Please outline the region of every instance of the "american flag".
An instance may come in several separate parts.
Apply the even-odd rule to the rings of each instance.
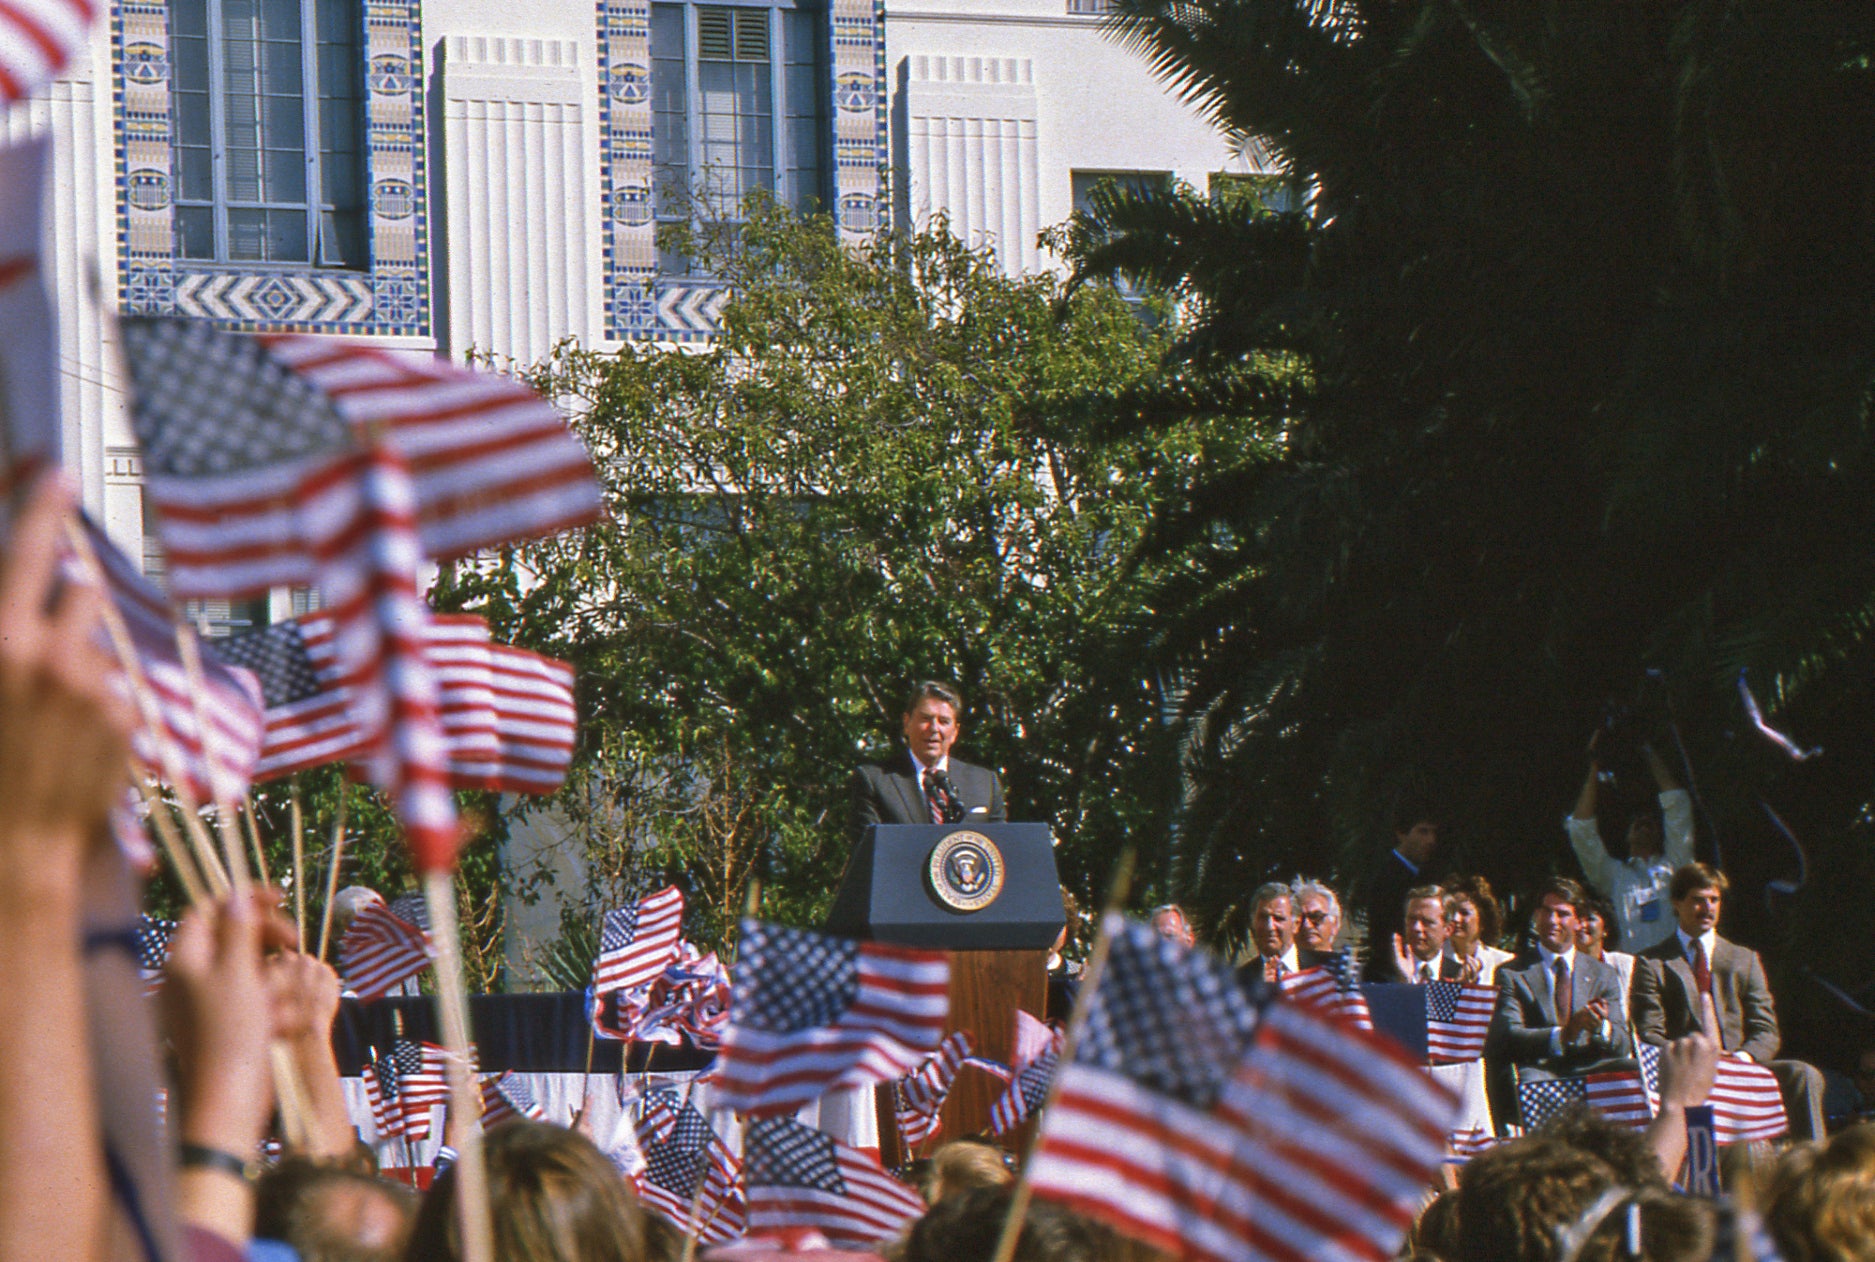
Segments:
[[[1479,1124],[1462,1130],[1453,1130],[1448,1137],[1448,1158],[1454,1164],[1464,1162],[1493,1146],[1498,1142],[1496,1136]]]
[[[64,68],[75,50],[84,45],[95,8],[88,0],[8,0],[0,5],[0,105],[6,105],[30,95],[50,81]]]
[[[1571,1104],[1585,1104],[1609,1120],[1644,1129],[1658,1112],[1658,1071],[1661,1048],[1644,1043],[1637,1048],[1636,1069],[1617,1068],[1568,1078],[1519,1084],[1519,1102],[1526,1129],[1534,1129]],[[1714,1088],[1706,1103],[1713,1109],[1715,1139],[1721,1144],[1779,1139],[1788,1132],[1788,1120],[1775,1077],[1762,1065],[1725,1055],[1719,1059]]]
[[[1428,1064],[1441,1064],[1476,1060],[1483,1056],[1486,1038],[1496,1005],[1497,993],[1495,987],[1466,983],[1435,980],[1424,984],[1426,1011]]]
[[[1333,956],[1322,964],[1287,974],[1280,981],[1281,994],[1293,1001],[1331,1014],[1361,1030],[1373,1030],[1370,1008],[1359,986],[1359,968],[1351,948]]]
[[[403,1137],[415,1141],[429,1136],[431,1108],[448,1102],[448,1091],[444,1050],[431,1044],[398,1038],[384,1054],[374,1053],[363,1073],[374,1125],[380,1137]]]
[[[698,1109],[672,1092],[658,1089],[643,1096],[643,1110],[635,1124],[637,1144],[645,1165],[636,1175],[634,1185],[642,1202],[688,1235],[696,1235],[700,1243],[713,1244],[737,1238],[747,1230],[747,1203],[741,1187],[742,1165]]]
[[[391,797],[421,872],[451,868],[459,838],[434,679],[424,654],[428,613],[415,591],[415,573],[424,554],[440,558],[597,519],[602,507],[589,459],[551,406],[514,382],[440,365],[407,365],[386,352],[300,335],[248,339],[200,323],[135,317],[120,323],[127,362],[137,390],[132,415],[143,448],[147,491],[157,508],[172,589],[180,595],[237,597],[277,585],[316,584],[334,616],[341,674],[357,678],[352,711],[372,750],[367,773]]]
[[[356,914],[340,943],[340,971],[347,986],[362,999],[378,999],[404,981],[420,973],[432,961],[433,951],[428,933],[375,902]]]
[[[618,1015],[606,1014],[611,1031],[631,1030],[631,1034],[601,1034],[608,1037],[631,1037],[641,1041],[679,1044],[687,1038],[698,1048],[713,1048],[720,1043],[722,1030],[727,1021],[730,991],[728,973],[714,953],[703,954],[686,941],[679,943],[677,956],[647,988],[611,992],[617,1001]]]
[[[316,334],[278,334],[258,337],[270,356],[322,391],[358,431],[377,433],[408,462],[416,482],[418,524],[425,552],[434,559],[452,558],[519,539],[546,535],[601,520],[606,513],[590,456],[556,407],[519,381],[430,358],[417,359]]]
[[[166,966],[171,939],[177,928],[176,922],[160,919],[143,912],[138,916],[133,933],[139,969],[147,995],[160,988]]]
[[[146,486],[160,514],[173,589],[185,595],[235,595],[314,582],[318,575],[303,536],[302,506],[295,499],[340,475],[333,458],[362,446],[387,446],[410,468],[415,494],[412,515],[425,554],[438,560],[599,520],[604,508],[588,454],[552,405],[511,379],[314,335],[239,336],[202,323],[139,316],[120,323],[136,392],[132,417],[145,453]]]
[[[1039,1114],[1046,1101],[1058,1068],[1060,1042],[1056,1043],[1016,1071],[1007,1088],[992,1106],[988,1126],[991,1133],[999,1135],[1007,1134],[1028,1118]]]
[[[227,663],[210,644],[200,646],[201,690],[196,688],[180,651],[177,618],[166,600],[95,522],[85,516],[81,523],[88,542],[99,563],[105,587],[124,624],[161,723],[160,734],[141,726],[133,742],[140,759],[198,802],[238,802],[245,795],[260,757],[264,731],[261,686],[250,672]],[[198,704],[209,735],[206,744],[197,723]]]
[[[497,732],[491,636],[486,622],[476,615],[431,614],[426,653],[437,681],[439,718],[448,749],[447,760],[451,783],[456,788],[487,789],[498,785],[501,751]]]
[[[553,793],[564,783],[572,758],[577,721],[573,669],[568,663],[507,645],[492,645],[496,727],[500,755],[497,786],[502,791],[535,794]]]
[[[943,952],[857,941],[752,921],[741,924],[740,956],[734,970],[731,1014],[717,1057],[716,1102],[720,1107],[756,1114],[792,1111],[834,1089],[891,1080],[913,1069],[942,1039],[948,1008],[949,963]]]
[[[745,1137],[744,1165],[750,1234],[759,1235],[790,1228],[810,1227],[821,1231],[832,1244],[865,1245],[892,1239],[928,1209],[919,1194],[884,1171],[874,1158],[819,1131],[784,1117],[763,1117],[751,1123]]]
[[[544,1116],[544,1109],[526,1080],[510,1071],[504,1071],[498,1074],[486,1074],[481,1077],[482,1118],[484,1126],[491,1126],[520,1117],[538,1119]]]
[[[685,900],[681,890],[672,885],[643,898],[634,906],[606,912],[603,919],[599,953],[594,963],[592,986],[597,995],[616,990],[634,990],[651,985],[678,955]]]
[[[1037,1194],[1062,1201],[1167,1254],[1226,1262],[1392,1257],[1441,1159],[1458,1101],[1450,1091],[1429,1079],[1396,1045],[1303,1004],[1275,1002],[1252,1008],[1227,966],[1204,951],[1164,943],[1150,928],[1108,918],[1111,950],[1072,1062],[1065,1065],[1029,1171]]]
[[[892,1082],[894,1117],[903,1143],[914,1150],[923,1144],[939,1129],[941,1109],[958,1072],[971,1050],[972,1040],[969,1032],[959,1030],[945,1037],[937,1049],[909,1074]]]
[[[256,780],[272,779],[330,763],[362,758],[370,749],[351,713],[351,690],[337,667],[334,623],[328,614],[315,613],[219,641],[216,650],[227,660],[251,670],[259,679],[265,703],[265,738],[255,772]]]

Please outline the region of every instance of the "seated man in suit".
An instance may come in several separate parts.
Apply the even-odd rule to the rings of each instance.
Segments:
[[[1261,886],[1251,895],[1251,939],[1257,953],[1237,969],[1237,979],[1252,995],[1260,994],[1265,985],[1280,984],[1283,978],[1302,970],[1318,966],[1331,958],[1331,954],[1296,946],[1296,896],[1289,886],[1272,881]]]
[[[1719,1028],[1716,1032],[1722,1052],[1764,1064],[1778,1080],[1793,1138],[1820,1139],[1826,1135],[1823,1111],[1824,1079],[1819,1070],[1805,1062],[1775,1059],[1781,1043],[1778,1017],[1758,953],[1720,938],[1715,931],[1729,883],[1723,873],[1704,863],[1689,863],[1673,871],[1667,893],[1678,925],[1675,934],[1637,954],[1633,979],[1633,1006],[1637,1038],[1659,1046],[1690,1034],[1700,1026],[1701,995],[1711,996]]]
[[[1576,950],[1576,913],[1588,897],[1580,884],[1566,878],[1554,878],[1540,889],[1532,924],[1538,941],[1536,952],[1498,968],[1499,999],[1487,1043],[1493,1090],[1493,1109],[1498,1119],[1516,1118],[1513,1069],[1526,1077],[1578,1074],[1602,1062],[1631,1056],[1620,978],[1613,967]]]
[[[874,824],[990,823],[1007,820],[1000,780],[994,771],[949,758],[950,751],[959,734],[963,707],[958,691],[945,684],[926,681],[914,687],[901,718],[907,749],[905,757],[859,767],[852,778],[852,837],[856,841]]]
[[[1408,891],[1404,900],[1404,934],[1395,936],[1392,946],[1396,976],[1390,980],[1421,984],[1436,980],[1473,980],[1465,977],[1466,966],[1444,951],[1448,933],[1443,889],[1435,885],[1421,885]]]

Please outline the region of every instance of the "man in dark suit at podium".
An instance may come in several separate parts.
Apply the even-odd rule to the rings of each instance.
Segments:
[[[852,833],[855,841],[875,824],[992,823],[1007,821],[1001,783],[995,771],[949,758],[960,729],[963,702],[954,687],[930,680],[916,685],[909,696],[901,721],[907,749],[902,757],[879,764],[862,765],[852,776]]]

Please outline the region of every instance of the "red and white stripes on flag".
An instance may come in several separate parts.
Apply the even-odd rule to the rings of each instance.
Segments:
[[[1009,1084],[992,1106],[988,1125],[992,1134],[1007,1134],[1029,1117],[1040,1113],[1052,1085],[1063,1043],[1063,1032],[1043,1022],[1024,1011],[1018,1010],[1015,1056],[1012,1071],[999,1076]]]
[[[1037,1195],[1064,1202],[1167,1254],[1219,1262],[1349,1260],[1376,1262],[1393,1256],[1441,1160],[1458,1101],[1391,1042],[1300,1004],[1275,1002],[1251,1010],[1226,965],[1201,950],[1163,946],[1147,926],[1114,926],[1111,952],[1073,1062],[1065,1065],[1029,1171]]]
[[[492,645],[496,716],[496,732],[500,754],[496,787],[507,792],[538,794],[552,793],[563,785],[572,759],[577,723],[573,669],[568,663],[508,645]]]
[[[835,1089],[888,1081],[913,1070],[943,1037],[948,1008],[949,962],[943,952],[856,941],[753,921],[742,922],[739,957],[733,971],[731,1013],[718,1054],[713,1101],[719,1107],[756,1115],[792,1111]]]
[[[337,660],[336,629],[329,614],[315,613],[226,639],[217,650],[258,675],[266,702],[264,740],[255,771],[256,780],[265,781],[332,763],[363,757],[370,749],[352,713],[352,685],[342,674]]]
[[[122,619],[161,720],[162,732],[153,733],[141,724],[132,745],[146,765],[201,803],[239,802],[247,791],[259,760],[264,732],[261,687],[251,672],[225,664],[208,645],[201,646],[199,690],[185,664],[177,637],[183,633],[167,600],[87,516],[81,525],[103,573],[106,590]],[[198,705],[207,736],[197,722]]]
[[[437,682],[439,715],[446,746],[450,781],[456,788],[485,788],[497,782],[500,748],[496,728],[491,636],[486,621],[474,615],[431,613],[426,652]]]
[[[382,903],[372,903],[356,914],[340,942],[340,972],[347,986],[362,999],[378,999],[428,966],[434,955],[428,932],[400,918]]]
[[[1427,1017],[1427,1055],[1429,1064],[1443,1064],[1476,1060],[1482,1058],[1489,1027],[1496,1008],[1497,992],[1493,986],[1435,980],[1424,985]]]
[[[909,1074],[894,1081],[892,1085],[894,1116],[902,1142],[911,1150],[920,1147],[939,1130],[941,1107],[947,1098],[956,1076],[972,1049],[972,1037],[968,1031],[958,1030],[945,1037],[937,1049]]]
[[[555,406],[517,380],[432,359],[417,360],[380,349],[309,334],[276,334],[258,338],[270,355],[321,390],[357,430],[377,434],[408,461],[416,485],[418,527],[426,553],[445,560],[518,539],[550,534],[600,520],[605,510],[588,452]]]
[[[742,1163],[715,1132],[698,1109],[666,1089],[648,1092],[634,1130],[644,1166],[633,1177],[634,1188],[645,1205],[703,1244],[718,1243],[740,1237],[747,1230],[747,1205],[742,1188]]]
[[[482,1124],[485,1128],[507,1121],[519,1118],[539,1119],[544,1116],[544,1109],[525,1080],[510,1071],[481,1075]]]
[[[0,107],[22,99],[48,83],[64,68],[73,54],[84,43],[96,8],[90,0],[0,0]]]
[[[1713,1109],[1716,1141],[1721,1144],[1775,1140],[1789,1133],[1788,1118],[1776,1077],[1763,1065],[1726,1055],[1719,1060],[1713,1091],[1706,1102]]]
[[[617,990],[634,991],[653,983],[678,956],[685,901],[681,890],[672,885],[643,898],[632,907],[604,913],[599,953],[594,962],[592,986],[596,997]]]
[[[1332,1015],[1361,1030],[1373,1030],[1371,1012],[1358,982],[1358,973],[1351,953],[1345,952],[1324,964],[1286,974],[1279,983],[1283,996],[1298,1003]]]
[[[821,1132],[784,1117],[763,1117],[751,1123],[745,1136],[744,1169],[750,1234],[756,1236],[796,1228],[817,1228],[835,1245],[868,1245],[894,1238],[928,1209],[919,1194],[884,1171],[876,1159]]]
[[[342,671],[357,678],[352,691],[352,714],[372,748],[364,763],[368,779],[386,793],[401,820],[415,865],[421,873],[452,869],[459,836],[435,678],[428,659],[429,610],[416,589],[416,574],[422,558],[416,535],[414,490],[400,459],[386,447],[374,447],[346,458],[338,475],[308,505],[309,534],[318,563],[319,585],[336,629],[337,657]]]

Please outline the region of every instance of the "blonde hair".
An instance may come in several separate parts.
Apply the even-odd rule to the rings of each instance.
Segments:
[[[1791,1150],[1770,1177],[1766,1221],[1789,1262],[1833,1262],[1867,1256],[1868,1241],[1875,1239],[1875,1125],[1861,1124],[1843,1130],[1824,1143],[1802,1145]]]
[[[1013,1182],[1013,1175],[1006,1163],[1001,1150],[989,1144],[973,1140],[958,1140],[945,1143],[934,1152],[920,1188],[927,1205],[935,1205],[946,1198],[977,1188],[1002,1187]]]

